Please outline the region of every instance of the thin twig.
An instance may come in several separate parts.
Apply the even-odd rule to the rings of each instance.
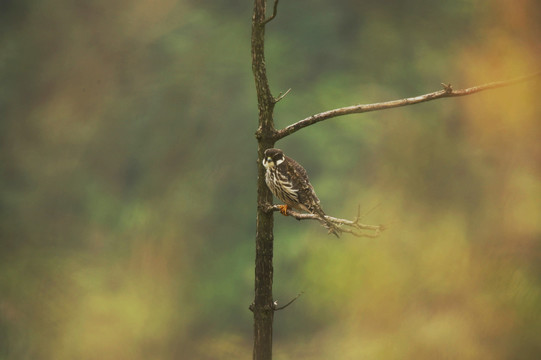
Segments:
[[[505,81],[499,81],[464,89],[454,90],[450,84],[442,84],[444,89],[434,92],[414,97],[378,103],[357,105],[335,109],[316,114],[290,125],[278,131],[275,136],[276,141],[297,131],[303,128],[328,119],[340,116],[382,110],[416,104],[433,100],[450,97],[464,96],[469,95],[486,90],[498,88],[526,81],[540,76],[541,72]]]
[[[360,212],[354,220],[352,220],[337,218],[326,215],[325,218],[333,223],[337,226],[337,230],[342,233],[348,233],[358,237],[365,237],[374,238],[378,237],[380,233],[386,229],[386,225],[369,225],[360,223]],[[318,215],[309,213],[299,213],[288,208],[286,214],[293,217],[298,220],[316,220],[324,223]],[[270,205],[266,208],[270,211],[280,211],[282,208],[278,205]],[[359,232],[363,230],[370,231],[373,233]]]
[[[285,97],[291,90],[291,88],[289,88],[286,92],[282,94],[281,92],[278,97],[274,99],[274,102],[277,103]]]
[[[277,311],[282,310],[289,306],[290,305],[300,297],[304,292],[302,290],[300,293],[286,304],[283,306],[279,307],[275,307],[274,310]],[[277,302],[274,303],[277,304]]]
[[[279,0],[274,0],[273,14],[267,19],[263,21],[262,25],[264,25],[266,24],[275,18],[277,14],[277,9]]]

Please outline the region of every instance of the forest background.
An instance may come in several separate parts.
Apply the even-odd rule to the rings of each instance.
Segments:
[[[238,359],[251,357],[254,256],[257,106],[250,60],[251,1],[124,0],[108,1],[29,0],[4,2],[0,22],[0,359]],[[302,290],[305,294],[275,318],[274,347],[275,359],[434,359],[538,359],[541,355],[541,113],[539,80],[462,98],[442,100],[410,107],[335,119],[308,128],[276,144],[306,167],[326,211],[336,217],[353,217],[359,204],[366,222],[391,226],[377,239],[328,236],[316,222],[300,222],[275,214],[275,297],[282,305]],[[281,128],[312,114],[337,107],[409,97],[441,89],[441,81],[460,88],[537,72],[541,61],[541,3],[532,0],[382,1],[282,0],[278,17],[267,26],[266,51],[269,80],[274,94],[293,88],[275,109],[276,124]]]

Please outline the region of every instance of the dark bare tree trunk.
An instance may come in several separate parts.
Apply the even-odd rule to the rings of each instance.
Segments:
[[[275,101],[270,91],[266,74],[264,54],[264,40],[266,4],[265,0],[255,0],[252,24],[252,69],[254,74],[258,101],[259,125],[256,135],[258,142],[258,163],[257,200],[258,204],[256,234],[255,288],[255,297],[251,309],[254,315],[254,339],[253,358],[259,360],[268,360],[272,358],[272,330],[274,310],[272,290],[273,280],[273,212],[267,210],[264,204],[272,204],[272,194],[265,183],[265,170],[261,162],[264,150],[274,146],[274,137],[275,131],[273,121],[273,112]]]

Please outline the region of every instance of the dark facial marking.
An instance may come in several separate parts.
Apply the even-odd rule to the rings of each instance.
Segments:
[[[282,150],[274,148],[270,148],[270,149],[265,150],[264,157],[265,155],[265,158],[271,157],[271,158],[275,163],[283,158],[283,154]]]

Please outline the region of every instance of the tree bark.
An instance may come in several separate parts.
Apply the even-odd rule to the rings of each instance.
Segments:
[[[255,80],[258,103],[259,126],[256,133],[258,144],[257,218],[256,227],[255,292],[254,301],[250,308],[254,315],[254,336],[253,359],[262,360],[270,360],[272,356],[272,331],[274,311],[274,307],[272,291],[273,279],[273,212],[266,209],[265,204],[272,204],[272,195],[265,182],[265,170],[262,164],[263,154],[266,149],[274,146],[274,137],[276,132],[273,122],[273,112],[275,101],[270,90],[266,73],[264,53],[264,45],[265,23],[266,4],[265,0],[255,0],[252,24],[252,68]]]

